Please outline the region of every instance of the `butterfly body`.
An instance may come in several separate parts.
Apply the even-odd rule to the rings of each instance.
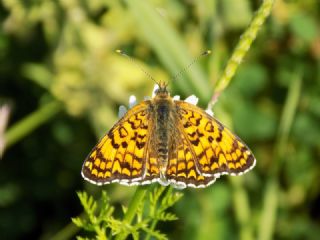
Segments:
[[[83,165],[82,174],[86,180],[98,185],[116,182],[127,185],[147,184],[156,181],[163,185],[173,184],[177,188],[192,187],[204,187],[213,183],[219,176],[224,174],[239,175],[253,168],[255,164],[255,158],[249,149],[237,136],[233,134],[217,120],[198,107],[187,102],[174,100],[167,91],[165,84],[160,83],[155,93],[155,97],[150,100],[144,101],[130,109],[99,142],[88,156]]]

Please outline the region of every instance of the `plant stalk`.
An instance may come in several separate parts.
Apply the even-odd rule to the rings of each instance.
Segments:
[[[148,185],[143,185],[145,186],[138,186],[131,201],[130,202],[127,210],[124,217],[123,222],[126,224],[131,224],[132,221],[134,217],[138,207],[141,202],[143,202],[145,196],[147,192],[149,187]],[[127,234],[125,233],[121,233],[117,235],[116,240],[123,240],[127,238]]]

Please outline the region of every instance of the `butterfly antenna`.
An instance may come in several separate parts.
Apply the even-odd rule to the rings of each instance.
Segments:
[[[173,76],[172,81],[173,81],[181,76],[181,74],[182,74],[187,71],[190,67],[202,57],[206,56],[210,54],[211,54],[211,50],[207,50],[201,54],[197,57],[192,60],[192,62],[191,62],[185,67],[183,69]]]
[[[127,58],[137,67],[150,79],[154,82],[155,82],[155,84],[159,85],[159,83],[146,71],[131,57],[125,53],[121,50],[117,49],[119,50],[116,50],[116,52]]]

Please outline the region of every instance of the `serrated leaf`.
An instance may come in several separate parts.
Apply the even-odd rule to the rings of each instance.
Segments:
[[[162,221],[173,221],[178,219],[176,215],[172,213],[169,213],[163,212],[156,216],[156,219]]]
[[[172,193],[172,188],[166,188],[161,186],[155,188],[149,196],[149,212],[146,211],[144,202],[139,203],[136,209],[134,222],[130,224],[124,221],[113,218],[112,214],[115,208],[109,204],[109,199],[107,193],[103,190],[100,200],[96,201],[92,196],[90,196],[85,192],[79,192],[78,195],[81,203],[88,217],[88,222],[80,218],[75,218],[71,220],[78,226],[88,231],[95,232],[96,236],[96,239],[104,239],[108,228],[112,235],[123,234],[127,236],[131,234],[133,239],[139,239],[141,231],[145,231],[149,235],[157,239],[167,239],[165,235],[153,229],[149,225],[151,221],[172,221],[178,218],[172,213],[165,212],[166,209],[170,207],[181,198],[182,194],[178,193]],[[123,205],[122,208],[124,215],[127,211],[127,208]]]
[[[89,216],[91,218],[95,211],[97,207],[97,203],[94,200],[92,196],[88,196],[86,192],[79,192],[77,193],[81,203],[85,211]]]
[[[156,231],[158,230],[154,230],[147,228],[143,228],[144,231],[151,236],[152,236],[157,239],[160,240],[166,240],[168,239],[166,235],[161,233],[162,232]]]
[[[180,200],[183,195],[184,194],[179,193],[175,193],[173,194],[168,194],[163,198],[161,202],[162,204],[161,208],[164,210],[172,206],[178,201]]]
[[[82,220],[81,218],[77,217],[75,218],[71,218],[72,222],[78,227],[81,228],[85,227],[83,226],[87,224],[83,221]]]
[[[123,231],[123,222],[113,218],[110,218],[108,222],[108,226],[112,229],[111,230],[112,235],[116,235]]]
[[[122,207],[121,205],[123,214],[126,214],[127,210],[127,206],[126,208],[123,204]]]
[[[164,190],[165,190],[165,187],[159,186],[160,187],[156,187],[152,193],[151,192],[149,196],[151,205],[156,205],[156,204]]]

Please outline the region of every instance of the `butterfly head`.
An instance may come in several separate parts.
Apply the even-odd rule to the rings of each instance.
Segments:
[[[158,84],[157,82],[158,87],[159,87],[155,92],[156,97],[161,98],[166,98],[170,95],[167,89],[168,83],[163,82],[159,82]]]

